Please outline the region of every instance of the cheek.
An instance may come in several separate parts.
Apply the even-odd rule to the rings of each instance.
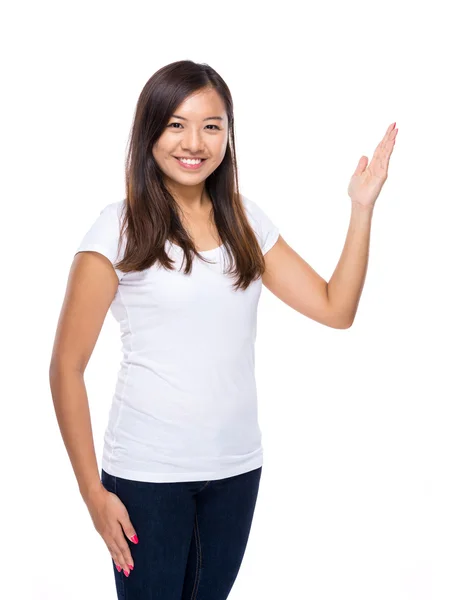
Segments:
[[[226,142],[222,144],[220,152],[221,159],[223,159],[226,153],[227,149],[227,140]]]
[[[158,155],[166,153],[166,150],[169,146],[166,139],[164,134],[155,142],[157,143],[153,144],[152,151]]]
[[[215,154],[219,154],[221,155],[225,154],[227,147],[228,140],[227,137],[226,137],[219,139],[215,140],[214,148]]]
[[[171,154],[168,149],[158,144],[157,146],[152,148],[152,153],[155,159],[159,162],[170,159],[171,158]]]

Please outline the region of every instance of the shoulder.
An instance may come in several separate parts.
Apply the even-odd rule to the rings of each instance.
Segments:
[[[114,264],[120,260],[124,254],[126,242],[125,235],[118,254],[118,248],[121,231],[122,217],[125,204],[124,200],[104,205],[94,219],[81,239],[77,247],[75,252],[88,251],[95,251],[104,255]],[[116,270],[120,280],[124,273]]]
[[[109,237],[118,236],[120,235],[125,205],[125,200],[113,202],[99,207],[99,212],[93,222],[92,229],[95,235]]]
[[[121,222],[125,206],[125,200],[120,201],[112,202],[102,207],[100,214],[104,214],[109,220],[115,220],[116,218]]]
[[[247,212],[251,217],[257,224],[262,223],[269,221],[269,217],[263,209],[261,205],[254,200],[247,196],[241,194],[242,202]]]
[[[253,218],[257,218],[258,205],[254,202],[248,197],[242,194],[240,194],[242,201],[242,203],[245,209],[249,215]]]

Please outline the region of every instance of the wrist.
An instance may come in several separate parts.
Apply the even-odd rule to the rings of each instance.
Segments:
[[[80,489],[81,496],[86,504],[91,503],[95,499],[100,496],[106,490],[100,480],[91,485]]]
[[[360,212],[367,213],[372,213],[375,205],[376,204],[364,205],[352,200],[351,202],[352,208],[352,210],[356,210]]]

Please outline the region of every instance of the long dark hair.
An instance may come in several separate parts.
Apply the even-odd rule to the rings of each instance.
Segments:
[[[217,72],[207,64],[184,60],[171,63],[158,70],[146,83],[138,99],[132,126],[125,166],[126,194],[118,253],[122,243],[122,236],[126,234],[126,246],[124,256],[115,266],[123,272],[145,270],[158,261],[162,267],[172,270],[174,262],[165,251],[165,242],[169,239],[182,248],[187,262],[184,274],[191,274],[193,255],[206,262],[211,262],[198,253],[190,237],[182,225],[177,204],[164,184],[163,174],[152,153],[152,148],[162,134],[176,108],[191,94],[202,89],[214,88],[223,100],[227,113],[229,130],[227,149],[223,160],[219,166],[205,181],[205,188],[211,198],[213,210],[212,214],[217,230],[228,256],[231,260],[226,273],[237,277],[233,288],[245,290],[251,282],[263,274],[265,267],[264,258],[253,230],[249,223],[239,191],[235,144],[233,104],[229,88]]]

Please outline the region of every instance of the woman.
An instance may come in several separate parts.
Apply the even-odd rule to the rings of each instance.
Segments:
[[[50,368],[51,391],[60,428],[82,495],[95,526],[103,538],[112,557],[118,598],[128,600],[158,598],[165,600],[221,600],[227,598],[238,573],[249,536],[260,481],[263,458],[258,420],[254,365],[257,309],[262,283],[293,309],[327,326],[342,329],[352,326],[367,266],[368,243],[373,205],[385,180],[397,129],[390,125],[369,166],[362,156],[348,188],[352,203],[352,215],[347,240],[339,265],[328,285],[280,236],[278,228],[255,202],[239,193],[234,136],[233,106],[230,91],[221,77],[210,66],[182,60],[161,68],[145,85],[137,103],[126,166],[126,199],[106,205],[77,248],[58,325]],[[105,433],[101,475],[96,461],[83,374],[109,308],[120,324],[124,355]]]

